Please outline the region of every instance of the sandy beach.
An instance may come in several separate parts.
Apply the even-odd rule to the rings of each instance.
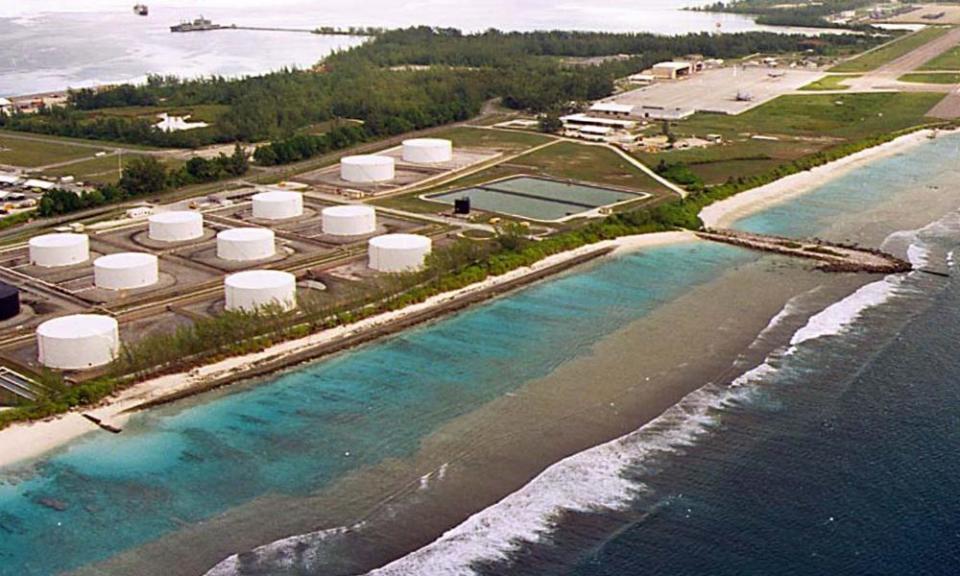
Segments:
[[[691,232],[669,232],[633,236],[597,243],[546,258],[529,267],[521,268],[464,288],[435,296],[404,309],[378,315],[350,324],[275,345],[259,352],[230,358],[186,372],[167,375],[139,383],[117,394],[96,407],[37,422],[14,424],[0,431],[0,467],[42,455],[88,433],[101,430],[85,414],[112,426],[122,427],[132,411],[145,404],[157,402],[168,396],[180,395],[192,389],[208,388],[208,382],[241,377],[259,364],[279,362],[315,347],[331,344],[423,313],[458,300],[519,280],[572,260],[576,260],[592,253],[613,250],[620,253],[666,244],[697,240]]]
[[[859,152],[813,169],[788,176],[766,185],[746,191],[706,207],[700,212],[700,218],[708,228],[727,228],[735,221],[812,190],[857,168],[880,159],[901,153],[929,139],[935,131],[929,130],[921,130],[897,138],[889,142]]]

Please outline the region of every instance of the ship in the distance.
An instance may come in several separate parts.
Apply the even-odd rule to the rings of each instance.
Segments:
[[[190,22],[184,22],[170,27],[171,32],[185,32],[206,31],[230,28],[234,26],[223,26],[218,24],[214,24],[212,21],[202,16]]]
[[[149,12],[149,9],[147,5],[141,3],[137,3],[139,4],[134,5],[133,10],[136,15],[143,16],[148,16]]]

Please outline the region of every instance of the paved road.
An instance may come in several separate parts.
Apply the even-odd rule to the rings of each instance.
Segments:
[[[952,91],[956,86],[941,84],[930,84],[903,82],[897,80],[903,75],[915,70],[930,60],[960,44],[960,27],[951,30],[942,36],[858,78],[851,78],[843,83],[851,87],[849,91],[855,92],[897,91],[902,92],[936,92],[947,93]]]

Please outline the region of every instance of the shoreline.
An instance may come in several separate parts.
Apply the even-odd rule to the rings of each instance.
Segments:
[[[901,153],[930,139],[931,135],[940,132],[932,129],[922,129],[896,138],[888,142],[861,151],[806,171],[790,175],[765,185],[745,191],[707,206],[701,210],[699,215],[706,228],[726,228],[736,221],[811,191],[866,164]]]
[[[697,240],[693,232],[675,231],[631,236],[600,242],[548,257],[528,267],[520,268],[460,289],[437,295],[401,310],[384,313],[350,324],[274,345],[262,351],[230,358],[189,371],[161,376],[137,384],[118,393],[98,406],[39,421],[12,424],[0,431],[0,467],[39,457],[105,425],[122,429],[132,412],[171,402],[218,388],[239,380],[252,378],[346,350],[384,337],[418,324],[433,320],[604,256],[620,254],[644,248]],[[98,427],[89,417],[102,423]]]
[[[432,320],[552,275],[601,256],[696,239],[694,232],[678,231],[629,236],[586,246],[546,258],[529,267],[521,268],[451,292],[440,294],[401,310],[381,314],[361,321],[272,346],[260,352],[230,358],[186,372],[165,375],[136,384],[90,409],[72,412],[45,420],[13,424],[0,431],[0,467],[38,457],[103,426],[121,428],[134,411],[164,404],[221,387],[238,380],[257,377],[354,347],[389,335],[409,327]],[[737,220],[810,191],[860,166],[905,151],[928,139],[935,130],[925,129],[901,136],[891,141],[711,204],[699,213],[706,227],[725,227]],[[91,416],[102,424],[97,424],[85,415]]]
[[[433,320],[599,257],[667,244],[697,240],[693,232],[678,231],[636,235],[597,243],[546,258],[529,267],[521,268],[451,292],[440,294],[401,310],[381,314],[361,321],[272,346],[260,352],[230,358],[192,370],[158,377],[136,384],[90,409],[74,411],[45,420],[12,424],[0,431],[0,468],[38,457],[103,426],[122,428],[132,412],[168,403],[224,386],[236,381],[261,376],[370,342],[418,324]],[[714,203],[701,210],[700,215],[706,227],[723,228],[740,219],[808,192],[863,165],[907,150],[928,139],[935,130],[923,129],[809,170],[795,174]],[[97,425],[87,414],[101,423]]]

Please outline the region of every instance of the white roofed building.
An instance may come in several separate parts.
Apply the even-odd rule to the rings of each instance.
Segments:
[[[57,187],[56,183],[50,182],[45,180],[35,179],[29,179],[24,181],[22,185],[23,188],[34,189],[45,191],[51,190]]]
[[[21,179],[20,177],[14,174],[0,173],[0,186],[11,186],[17,184]]]
[[[691,75],[694,71],[694,63],[683,61],[672,61],[670,62],[662,62],[654,65],[650,72],[657,78],[673,80],[682,77]]]
[[[560,119],[564,124],[565,128],[570,128],[570,126],[588,126],[586,125],[609,127],[613,129],[620,129],[627,130],[636,127],[636,122],[628,120],[605,118],[579,113],[561,117]]]
[[[605,141],[615,133],[614,129],[606,126],[591,126],[583,126],[578,128],[575,135],[586,140],[602,142],[600,141]]]
[[[589,111],[593,113],[610,116],[621,117],[629,117],[633,111],[634,105],[619,104],[612,102],[597,102],[590,107]]]

